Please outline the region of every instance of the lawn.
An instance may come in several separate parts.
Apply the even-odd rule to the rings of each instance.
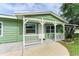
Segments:
[[[76,36],[72,42],[74,43],[68,42],[61,41],[63,42],[61,42],[68,50],[71,56],[79,56],[79,33],[78,36]]]

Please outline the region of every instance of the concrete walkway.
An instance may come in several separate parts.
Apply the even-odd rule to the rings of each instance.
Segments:
[[[35,46],[31,46],[27,48],[25,48],[23,52],[24,52],[23,55],[26,56],[69,56],[69,52],[68,51],[64,46],[57,42],[49,41],[47,41],[42,44],[38,44]],[[14,56],[12,55],[18,56],[22,55],[22,50],[19,48],[20,49],[16,49],[11,51],[11,50],[7,52],[3,52],[3,54],[1,51],[0,55],[1,55]],[[13,48],[15,48],[14,46]],[[17,43],[16,42],[16,44],[17,44]],[[0,47],[1,47],[1,46],[0,45]],[[6,49],[6,48],[5,47],[5,49]]]

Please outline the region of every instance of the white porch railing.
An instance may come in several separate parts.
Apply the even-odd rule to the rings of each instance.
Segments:
[[[64,34],[62,33],[56,33],[56,41],[64,40]]]
[[[30,35],[25,35],[25,44],[28,45],[37,43],[41,43],[41,39],[40,39],[38,34],[28,34]]]
[[[30,35],[25,35],[25,41],[26,45],[29,44],[34,43],[32,44],[39,42],[37,43],[41,43],[41,33],[40,35],[38,34],[32,34]],[[53,33],[45,33],[45,39],[50,39],[54,41],[55,41],[55,36],[54,38],[55,34]],[[56,33],[56,41],[64,40],[64,34],[62,33]]]
[[[54,37],[55,34],[53,33],[45,33],[45,37],[46,39],[50,39],[55,40]]]

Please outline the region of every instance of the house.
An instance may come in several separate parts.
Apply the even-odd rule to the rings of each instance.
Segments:
[[[14,42],[18,42],[23,40],[24,46],[26,42],[27,43],[29,43],[27,44],[39,42],[43,43],[45,39],[46,40],[50,40],[57,41],[64,40],[65,38],[65,24],[69,23],[68,22],[57,15],[50,11],[46,11],[44,12],[35,12],[25,13],[27,12],[19,13],[15,13],[15,14],[14,16],[6,15],[0,15],[0,43]]]

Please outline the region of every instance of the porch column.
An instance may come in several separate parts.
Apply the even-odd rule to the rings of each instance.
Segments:
[[[23,44],[24,48],[26,44],[25,43],[25,23],[29,22],[28,21],[27,19],[26,21],[24,16],[23,19]]]
[[[44,35],[44,23],[41,23],[42,26],[41,31],[41,43],[43,43]]]
[[[25,39],[24,34],[25,30],[24,32],[25,28],[25,24],[24,26],[25,18],[23,16],[23,35],[22,46],[22,57],[24,54],[23,55],[24,51],[25,45]]]
[[[65,24],[63,24],[63,37],[64,35],[63,39],[65,39]]]
[[[43,43],[43,39],[45,38],[44,29],[44,23],[46,22],[43,21],[43,17],[41,23],[40,21],[41,25],[41,43]]]
[[[56,25],[58,24],[54,24],[54,38],[56,42]]]
[[[24,29],[25,26],[24,23],[25,20],[23,16],[23,46],[25,45],[25,42],[24,33],[25,32]],[[23,47],[23,48],[24,48],[25,47]]]

